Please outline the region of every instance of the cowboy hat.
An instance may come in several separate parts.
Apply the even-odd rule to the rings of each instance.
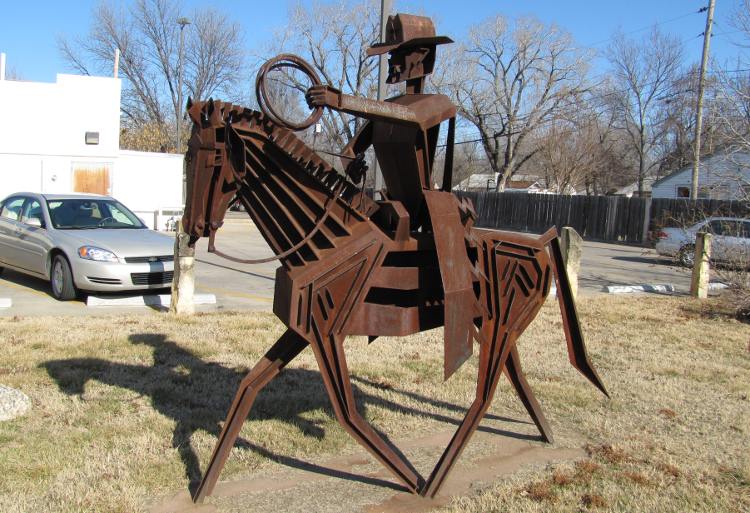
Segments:
[[[396,14],[388,18],[386,29],[385,42],[372,45],[367,51],[367,56],[380,55],[399,48],[418,46],[444,44],[453,42],[453,40],[445,36],[435,36],[435,29],[431,19],[428,17],[405,14]]]

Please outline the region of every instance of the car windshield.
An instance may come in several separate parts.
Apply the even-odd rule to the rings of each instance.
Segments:
[[[75,198],[71,199],[62,199],[46,200],[52,224],[56,229],[73,230],[104,228],[109,229],[141,229],[146,228],[139,218],[119,202],[109,199]]]

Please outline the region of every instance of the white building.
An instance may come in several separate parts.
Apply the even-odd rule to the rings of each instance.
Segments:
[[[616,190],[612,195],[617,196],[622,196],[630,198],[633,197],[638,197],[638,182],[635,181]],[[642,197],[651,197],[653,183],[655,182],[655,178],[651,177],[644,177],[642,186],[643,192]]]
[[[115,78],[58,74],[55,84],[5,80],[0,75],[0,111],[2,118],[0,125],[0,199],[14,192],[25,191],[57,193],[88,192],[112,195],[137,213],[149,225],[153,227],[156,211],[179,208],[182,204],[182,155],[124,151],[119,149],[121,81]]]
[[[750,153],[735,153],[729,154],[721,152],[705,158],[700,161],[698,198],[731,200],[750,197]],[[692,164],[652,183],[652,198],[689,198],[692,179]]]
[[[453,187],[453,191],[478,192],[494,192],[499,173],[477,173],[468,177]],[[556,194],[556,192],[544,187],[536,177],[528,175],[515,175],[506,182],[504,192],[513,192],[543,194]],[[576,190],[571,186],[567,186],[565,194],[576,195]]]

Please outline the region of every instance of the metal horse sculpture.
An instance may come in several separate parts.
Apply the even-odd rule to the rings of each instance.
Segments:
[[[546,442],[553,439],[547,423],[523,374],[515,342],[540,310],[555,280],[571,364],[606,394],[605,388],[587,356],[555,228],[540,236],[474,228],[475,213],[469,201],[461,201],[450,192],[455,108],[445,96],[422,94],[424,79],[433,69],[436,45],[451,42],[448,38],[436,36],[430,19],[402,14],[389,18],[387,42],[370,48],[370,54],[390,53],[389,83],[406,82],[406,94],[381,102],[347,96],[321,83],[305,61],[290,55],[275,57],[262,68],[256,85],[262,112],[218,101],[189,102],[188,113],[194,124],[187,154],[188,168],[187,199],[183,227],[193,243],[202,236],[209,237],[209,250],[224,256],[213,243],[230,201],[240,201],[279,260],[273,309],[288,329],[242,381],[202,481],[194,495],[195,502],[210,494],[258,392],[307,346],[313,350],[337,419],[346,431],[387,468],[410,492],[434,497],[490,405],[501,374],[505,373]],[[426,482],[400,452],[385,441],[357,412],[343,343],[348,335],[404,336],[444,325],[444,372],[446,379],[472,354],[474,340],[480,345],[476,396],[447,448]],[[310,125],[319,117],[324,107],[340,110],[369,120],[343,152],[344,174],[340,174],[291,131]],[[314,83],[306,97],[314,112],[305,124],[294,125],[281,119],[266,100],[265,72],[288,65],[308,74]],[[361,154],[373,145],[386,182],[385,200],[375,202],[362,193],[364,165]],[[448,146],[441,190],[435,190],[431,176],[440,123],[448,123]]]

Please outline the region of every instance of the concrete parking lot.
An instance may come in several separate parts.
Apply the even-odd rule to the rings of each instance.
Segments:
[[[637,247],[591,242],[585,242],[578,285],[582,294],[600,293],[606,285],[673,284],[679,294],[689,291],[690,270],[675,267],[667,260],[659,257],[653,250]],[[207,252],[207,241],[203,238],[196,247],[196,293],[216,295],[216,303],[197,306],[198,311],[233,310],[271,310],[277,262],[255,265],[243,265],[228,261]],[[91,307],[82,299],[69,302],[58,302],[50,295],[48,283],[7,270],[0,277],[0,298],[9,298],[13,306],[0,309],[0,316],[27,315],[98,315],[139,309],[145,312],[156,312],[159,308],[110,306]],[[231,214],[217,236],[216,245],[222,251],[243,258],[259,258],[273,255],[258,231],[243,214]]]
[[[220,309],[271,310],[276,262],[252,266],[235,264],[207,252],[207,240],[203,239],[198,242],[196,249],[196,294],[215,294],[217,303],[196,306],[197,311],[210,311]],[[47,282],[6,269],[0,276],[0,298],[10,298],[12,305],[8,308],[0,308],[0,316],[25,315],[97,315],[137,309],[158,312],[160,308],[124,306],[107,306],[93,307],[87,306],[85,298],[67,302],[59,302],[52,297]],[[246,258],[262,258],[273,254],[254,226],[245,218],[230,218],[217,236],[216,246],[231,254]],[[132,297],[141,294],[132,293],[116,295],[108,294],[101,296],[107,298]],[[169,291],[154,291],[164,293]]]

